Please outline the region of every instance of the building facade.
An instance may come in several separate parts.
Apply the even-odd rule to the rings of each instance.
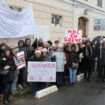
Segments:
[[[83,31],[83,37],[88,37],[92,39],[97,36],[105,35],[105,27],[104,29],[105,25],[104,27],[105,22],[104,24],[105,16],[105,1],[103,0],[74,0],[74,5],[73,9],[74,8],[73,12],[74,16],[74,20],[73,24],[74,22],[73,28],[76,29],[74,28],[78,29],[82,29]]]
[[[104,27],[105,27],[103,23],[104,23],[105,15],[105,0],[6,0],[6,1],[13,9],[17,9],[20,10],[26,7],[31,4],[33,5],[33,7],[35,18],[35,23],[39,25],[43,25],[51,27],[50,28],[50,33],[51,31],[50,38],[50,39],[54,41],[55,40],[60,39],[62,42],[64,37],[65,31],[66,28],[73,29],[79,29],[83,30],[83,37],[88,37],[92,39],[97,36],[104,35],[105,35]]]

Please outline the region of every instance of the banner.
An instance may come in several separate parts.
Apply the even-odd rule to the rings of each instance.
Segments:
[[[36,35],[38,38],[42,38],[45,42],[46,41],[50,40],[50,36],[51,32],[50,31],[50,27],[46,25],[36,25]]]
[[[65,34],[64,40],[65,42],[76,43],[81,43],[82,41],[82,30],[76,30],[70,29],[66,29]]]
[[[34,18],[32,6],[30,6],[23,10],[19,12],[17,11],[12,10],[6,3],[0,1],[0,38],[14,38],[23,37],[27,35],[35,35],[35,29],[36,29],[35,27]]]
[[[30,82],[56,82],[56,63],[54,62],[28,62],[28,74],[27,81]]]
[[[16,64],[18,67],[18,69],[20,69],[26,66],[25,55],[24,51],[17,53],[16,59],[14,59]]]

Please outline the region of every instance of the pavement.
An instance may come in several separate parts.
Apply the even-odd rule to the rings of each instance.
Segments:
[[[95,75],[91,82],[84,81],[77,83],[76,83],[75,87],[71,87],[70,85],[64,86],[63,87],[59,89],[59,91],[55,93],[45,97],[39,100],[35,99],[31,93],[30,92],[22,95],[18,95],[20,96],[14,98],[13,100],[13,104],[10,105],[105,105],[105,90],[104,86],[105,83],[98,83],[96,80],[96,79]],[[0,105],[2,105],[1,102]]]

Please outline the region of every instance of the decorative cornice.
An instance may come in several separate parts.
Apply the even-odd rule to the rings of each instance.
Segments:
[[[63,7],[58,4],[57,5],[53,3],[52,5],[50,2],[46,2],[43,0],[24,0],[22,1],[27,1],[27,2],[39,4],[45,6],[52,7],[52,8],[64,10],[68,12],[71,12],[71,9],[68,9],[64,7],[66,6]],[[58,1],[63,2],[61,0]],[[50,1],[51,0],[49,0],[49,1]]]
[[[76,0],[60,0],[68,3],[69,3],[75,6],[76,7],[80,7],[86,9],[91,12],[93,11],[94,12],[98,13],[102,15],[105,15],[105,11],[103,10],[101,10],[92,6],[89,5]]]

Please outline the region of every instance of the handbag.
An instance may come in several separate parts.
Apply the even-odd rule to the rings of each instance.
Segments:
[[[0,75],[4,75],[4,76],[8,74],[9,72],[9,70],[0,69]]]
[[[74,68],[78,68],[79,67],[78,63],[73,63],[72,66]]]

